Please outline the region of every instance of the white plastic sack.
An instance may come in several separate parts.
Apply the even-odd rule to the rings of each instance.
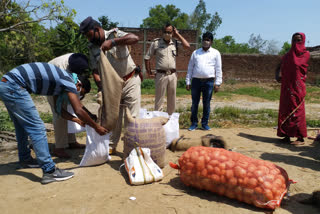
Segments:
[[[67,123],[68,121],[68,133],[77,133],[86,131],[85,127],[83,127],[77,123],[68,120]],[[77,117],[71,105],[69,104],[68,103],[67,110],[68,112],[74,116]]]
[[[125,159],[125,167],[129,177],[130,183],[133,185],[138,185],[150,183],[154,182],[159,181],[163,178],[163,173],[159,166],[153,161],[150,155],[150,150],[151,149],[147,148],[136,147],[131,151],[129,156]]]
[[[102,164],[110,160],[111,158],[109,155],[109,143],[110,133],[107,134],[102,136],[97,133],[93,128],[87,125],[86,126],[85,128],[87,133],[86,142],[86,147],[84,155],[80,163],[80,166],[90,166]]]
[[[173,113],[169,118],[168,122],[163,126],[163,127],[165,131],[166,137],[166,147],[168,148],[171,144],[173,140],[178,138],[180,137],[179,132],[179,118],[180,114],[178,113]]]
[[[169,120],[163,127],[165,131],[166,137],[166,148],[168,148],[171,144],[173,140],[180,137],[179,132],[179,118],[180,114],[178,113],[173,113],[170,117],[167,112],[155,111],[148,111],[145,109],[140,109],[140,118],[144,118],[148,119],[156,117],[165,117],[169,118]]]

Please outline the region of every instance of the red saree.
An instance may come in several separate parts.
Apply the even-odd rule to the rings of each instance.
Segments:
[[[277,135],[280,137],[307,137],[307,131],[305,113],[305,102],[306,88],[305,83],[308,64],[307,64],[310,57],[310,53],[306,50],[305,45],[305,33],[299,33],[302,37],[302,41],[298,42],[292,42],[292,46],[288,53],[282,57],[281,66],[281,89],[279,110],[278,121],[278,126]]]

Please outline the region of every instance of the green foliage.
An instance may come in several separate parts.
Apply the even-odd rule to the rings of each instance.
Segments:
[[[46,28],[39,23],[48,20],[52,21],[71,20],[76,12],[65,7],[63,1],[48,0],[44,0],[30,4],[23,1],[18,1],[4,0],[0,2],[0,61],[0,73],[4,73],[21,64],[37,61],[48,61],[54,57],[48,41],[49,36]]]
[[[279,53],[279,55],[283,55],[287,53],[290,49],[291,48],[291,44],[289,42],[285,42],[282,47]]]
[[[50,29],[49,34],[49,42],[50,48],[53,54],[53,58],[56,57],[60,56],[67,53],[82,53],[88,56],[87,40],[83,35],[79,33],[79,27],[77,24],[70,20],[65,20],[65,21],[59,24],[54,28]]]
[[[115,28],[117,27],[119,23],[117,22],[113,22],[107,17],[109,16],[102,16],[98,18],[98,19],[101,24],[102,28],[106,30],[110,29]]]
[[[253,34],[251,34],[250,37],[249,42],[248,40],[249,47],[254,49],[259,53],[263,53],[264,51],[264,49],[267,43],[267,40],[263,40],[261,36],[260,35],[256,36]]]
[[[215,33],[218,28],[221,24],[222,23],[222,19],[216,11],[214,15],[212,15],[206,11],[206,6],[204,1],[203,0],[199,0],[199,2],[192,14],[190,15],[189,20],[189,28],[191,29],[198,30],[201,36],[204,31],[208,31],[211,32],[215,37]],[[200,37],[199,40],[200,42]]]
[[[188,24],[187,23],[188,19],[188,15],[180,12],[180,9],[171,4],[169,4],[164,7],[161,5],[157,5],[149,10],[149,17],[143,19],[143,24],[140,25],[141,28],[156,28],[161,29],[168,23],[170,23],[179,29],[184,29],[188,28]]]
[[[220,51],[218,52],[225,53],[239,53],[248,54],[259,53],[259,51],[258,50],[254,48],[250,48],[248,44],[244,43],[236,43],[234,38],[232,36],[228,35],[220,39],[214,39],[214,42],[213,47]]]

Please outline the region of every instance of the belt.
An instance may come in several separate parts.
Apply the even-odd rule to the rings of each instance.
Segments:
[[[167,75],[170,75],[176,72],[176,69],[171,69],[167,70],[157,70],[158,73],[163,73]]]
[[[3,82],[7,82],[7,79],[3,77],[1,80]]]
[[[213,78],[194,78],[192,79],[196,79],[202,82],[213,81],[214,81],[215,78],[211,77]]]
[[[130,79],[132,76],[133,78],[134,73],[135,75],[135,70],[133,70],[133,71],[123,77],[122,77],[124,81],[126,81]]]

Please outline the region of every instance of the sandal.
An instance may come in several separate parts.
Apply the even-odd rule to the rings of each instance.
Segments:
[[[291,143],[291,145],[304,145],[305,143],[304,144],[304,139],[302,138],[298,138],[297,140]]]

